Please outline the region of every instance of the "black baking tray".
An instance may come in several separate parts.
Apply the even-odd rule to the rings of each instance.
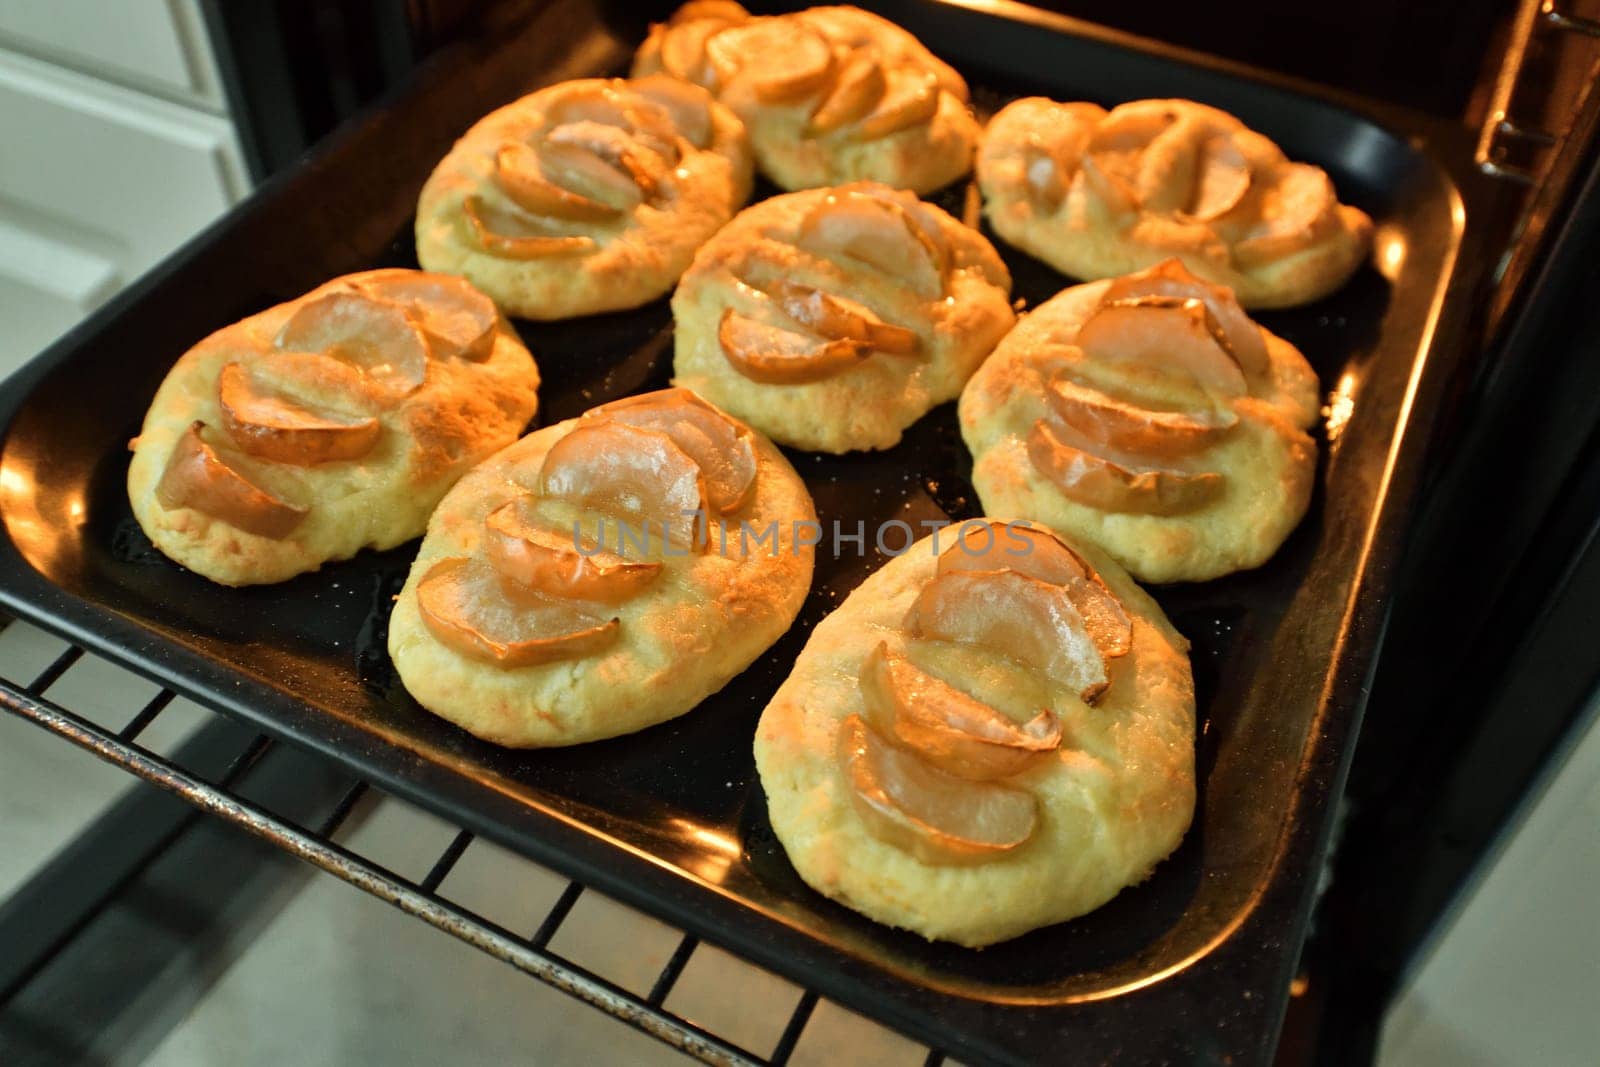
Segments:
[[[969,1062],[1264,1062],[1271,1056],[1382,629],[1392,563],[1432,412],[1454,369],[1460,311],[1480,276],[1464,130],[1015,5],[910,1],[871,5],[907,27],[969,76],[983,110],[1027,92],[1110,103],[1145,96],[1185,96],[1221,106],[1332,174],[1342,194],[1377,219],[1377,254],[1344,289],[1316,306],[1260,316],[1310,357],[1329,397],[1312,511],[1274,559],[1257,571],[1155,593],[1192,648],[1199,704],[1199,810],[1184,843],[1149,879],[1090,915],[979,952],[935,944],[873,924],[805,888],[772,836],[750,749],[756,719],[816,623],[882,558],[819,555],[815,586],[792,632],[696,712],[632,736],[561,751],[516,752],[484,744],[420,710],[399,687],[383,646],[387,614],[416,545],[361,556],[274,587],[229,591],[178,568],[154,551],[133,520],[123,491],[128,441],[172,360],[211,330],[350,270],[414,263],[409,233],[417,189],[454,138],[482,113],[551,80],[623,70],[651,11],[576,2],[494,8],[497,20],[428,60],[405,87],[255,195],[10,380],[0,397],[0,599],[7,609],[285,740],[323,754],[390,791]],[[837,457],[792,454],[825,523],[970,517],[978,512],[951,404],[920,420],[893,451]],[[663,300],[636,311],[556,324],[518,324],[544,373],[539,423],[560,420],[613,397],[666,385],[672,352],[669,310]],[[1016,276],[1016,295],[1037,304],[1069,281],[1000,244]],[[959,212],[960,187],[941,198]]]

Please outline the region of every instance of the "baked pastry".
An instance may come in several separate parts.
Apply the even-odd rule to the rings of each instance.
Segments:
[[[891,447],[904,429],[934,406],[951,399],[1016,319],[1009,301],[1010,274],[988,241],[932,204],[874,182],[777,196],[746,209],[702,248],[674,294],[676,379],[784,445],[831,452]]]
[[[813,568],[815,512],[804,484],[774,445],[686,390],[671,389],[614,402],[527,436],[469,472],[439,506],[390,619],[389,653],[407,689],[423,707],[487,740],[515,747],[561,746],[628,733],[684,713],[731,680],[788,629],[808,592]]]
[[[490,113],[468,130],[431,174],[421,193],[415,227],[418,260],[425,268],[464,275],[513,317],[550,320],[639,306],[668,293],[700,245],[743,205],[751,193],[752,165],[747,138],[739,120],[699,88],[664,76],[634,80],[587,78],[553,85]]]
[[[989,514],[1034,519],[1099,546],[1142,581],[1206,580],[1265,562],[1304,515],[1312,487],[1316,448],[1306,430],[1317,417],[1318,379],[1298,349],[1250,320],[1225,288],[1196,279],[1174,258],[1144,272],[1066,289],[1027,315],[967,385],[959,405],[960,428],[974,459],[972,481]]]
[[[981,130],[967,103],[969,95],[965,81],[906,31],[878,16],[851,6],[815,7],[784,15],[753,17],[737,3],[700,0],[683,5],[666,23],[655,25],[634,59],[634,76],[662,71],[711,90],[746,123],[760,171],[782,188],[793,190],[868,179],[926,194],[968,173]]]
[[[1042,527],[974,520],[917,543],[873,574],[815,629],[790,674],[764,711],[755,737],[755,756],[773,828],[799,874],[814,889],[880,922],[969,946],[983,946],[1086,913],[1146,876],[1181,841],[1194,809],[1194,697],[1186,642],[1122,569],[1088,546],[1070,545]]]
[[[514,441],[535,412],[539,375],[533,359],[490,300],[459,278],[407,270],[379,270],[342,276],[307,293],[217,331],[184,354],[164,379],[133,442],[127,489],[135,517],[157,548],[177,562],[223,585],[274,583],[369,547],[387,549],[421,534],[434,506],[458,477],[483,457]]]
[[[1196,276],[1230,287],[1243,307],[1284,308],[1318,299],[1341,287],[1367,256],[1373,223],[1360,209],[1341,204],[1326,173],[1315,166],[1289,161],[1276,145],[1226,112],[1186,100],[1140,100],[1106,111],[1096,105],[1029,98],[1011,103],[990,120],[976,168],[990,223],[1003,239],[1075,278],[1094,279],[1134,272],[1176,255]]]

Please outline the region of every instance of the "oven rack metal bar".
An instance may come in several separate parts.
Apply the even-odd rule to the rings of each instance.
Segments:
[[[686,932],[643,998],[551,950],[549,946],[584,891],[584,885],[571,880],[531,935],[520,935],[443,897],[438,890],[473,840],[471,832],[459,828],[421,880],[412,881],[332,840],[370,787],[356,780],[312,829],[243,796],[234,786],[275,742],[257,733],[225,763],[222,773],[208,776],[137,743],[140,736],[174,699],[174,691],[162,688],[119,731],[103,727],[49,699],[46,692],[83,656],[83,649],[70,645],[32,681],[24,685],[0,676],[0,708],[42,727],[143,780],[180,797],[200,811],[227,822],[542,981],[706,1063],[742,1067],[782,1067],[791,1057],[819,1000],[817,993],[804,989],[771,1053],[761,1055],[712,1033],[663,1006],[700,942]],[[924,1067],[936,1067],[944,1061],[943,1053],[929,1049]],[[15,990],[0,988],[0,1003]]]

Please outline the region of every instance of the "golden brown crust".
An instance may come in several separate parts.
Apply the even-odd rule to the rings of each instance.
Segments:
[[[418,261],[427,269],[464,275],[510,315],[531,319],[550,320],[639,306],[667,293],[689,263],[696,249],[746,202],[751,192],[752,162],[745,130],[733,113],[704,96],[711,115],[704,148],[681,140],[682,159],[660,179],[655,193],[630,210],[599,221],[544,220],[539,223],[554,232],[584,236],[593,243],[589,251],[518,258],[489,251],[471,236],[464,206],[471,197],[491,210],[530,220],[495,179],[496,155],[503,146],[536,142],[553,124],[552,111],[574,96],[607,91],[633,93],[632,84],[622,79],[583,79],[552,85],[488,114],[465,133],[432,173],[420,196],[415,227]]]
[[[1086,280],[1132,273],[1175,255],[1198,276],[1232,288],[1245,308],[1279,308],[1311,302],[1341,287],[1366,257],[1372,231],[1372,221],[1358,209],[1338,203],[1320,169],[1288,161],[1274,144],[1225,112],[1186,100],[1138,100],[1107,112],[1093,104],[1027,98],[1010,103],[989,121],[976,167],[988,219],[1003,239],[1072,277]],[[1187,214],[1203,191],[1193,183],[1193,158],[1182,153],[1216,147],[1250,174],[1238,203],[1212,218]],[[1287,205],[1313,202],[1302,237],[1277,235],[1273,219],[1287,217]],[[1157,130],[1191,134],[1185,144],[1156,143]],[[1113,149],[1126,161],[1123,176],[1108,172]],[[1232,196],[1212,202],[1214,208],[1232,201]]]
[[[372,405],[383,429],[373,450],[359,459],[302,466],[259,460],[250,463],[250,474],[279,497],[310,510],[307,518],[282,540],[251,535],[193,508],[165,508],[155,492],[171,453],[191,424],[201,420],[216,433],[223,424],[216,383],[223,367],[233,361],[256,367],[264,357],[280,358],[273,339],[295,310],[325,294],[348,291],[363,281],[394,273],[372,270],[335,279],[302,296],[218,330],[181,356],[159,388],[136,440],[128,475],[128,491],[134,514],[154,544],[169,557],[212,580],[229,585],[272,583],[350,556],[365,547],[389,548],[421,534],[434,505],[456,479],[479,459],[512,441],[535,413],[538,375],[534,360],[503,318],[494,325],[492,348],[483,362],[457,358],[430,359],[422,386],[393,406]],[[305,400],[349,403],[351,390],[364,389],[363,378],[336,360],[303,361],[323,374],[302,390]]]
[[[892,447],[907,427],[933,407],[959,395],[963,384],[1016,319],[1009,301],[1010,275],[988,241],[938,208],[907,193],[862,183],[833,190],[812,190],[770,198],[744,211],[702,248],[674,295],[672,305],[676,321],[674,378],[781,443],[795,447],[832,452]],[[889,323],[914,330],[919,348],[909,355],[874,350],[844,372],[797,384],[771,384],[752,380],[732,367],[719,342],[719,330],[728,309],[766,323],[797,329],[766,295],[741,279],[767,286],[774,278],[848,297]],[[905,280],[840,256],[828,258],[796,246],[804,219],[828,198],[851,194],[854,189],[895,203],[937,244],[948,265],[939,291],[919,295]]]
[[[968,105],[968,88],[959,74],[932,54],[908,32],[881,17],[851,6],[819,6],[785,15],[757,17],[732,13],[727,5],[688,5],[666,23],[655,25],[634,59],[634,76],[665,71],[710,88],[747,126],[760,171],[788,191],[868,179],[926,194],[968,173],[981,130]],[[773,68],[798,54],[800,39],[823,42],[831,57],[827,69],[814,75],[804,72],[789,83],[799,89],[773,96]],[[866,94],[852,87],[870,79],[876,86]],[[844,102],[843,94],[856,93],[856,107]],[[704,55],[683,70],[684,58]]]
[[[880,922],[969,946],[989,945],[1090,911],[1142,878],[1178,844],[1191,819],[1194,803],[1194,696],[1185,640],[1172,629],[1159,608],[1111,560],[1085,544],[1077,547],[1123,604],[1134,625],[1131,650],[1113,661],[1111,684],[1093,707],[1046,677],[998,657],[975,659],[954,649],[928,649],[914,655],[976,692],[1028,696],[1012,703],[1052,707],[1061,720],[1063,747],[1013,781],[1038,796],[1042,815],[1033,838],[1009,853],[972,866],[934,866],[872,835],[849,799],[834,749],[842,721],[865,710],[858,682],[862,664],[881,641],[898,654],[908,647],[903,623],[907,610],[933,576],[938,559],[930,537],[884,565],[817,626],[790,674],[762,714],[754,749],[773,827],[798,872],[813,888]]]
[[[438,560],[480,554],[486,516],[532,486],[547,452],[585,420],[574,419],[534,432],[475,467],[440,503],[390,620],[389,652],[409,692],[427,709],[489,741],[518,748],[568,745],[628,733],[687,712],[738,674],[789,628],[809,589],[815,550],[795,540],[795,522],[816,521],[809,493],[791,466],[770,442],[756,437],[758,471],[753,495],[736,511],[722,518],[730,530],[726,556],[721,549],[720,523],[711,523],[711,549],[691,555],[663,554],[661,572],[637,594],[603,612],[621,619],[616,642],[603,652],[508,671],[462,655],[433,637],[418,612],[416,590],[420,580]],[[752,538],[776,523],[778,541],[771,549]],[[752,540],[739,540],[739,523],[749,522]]]

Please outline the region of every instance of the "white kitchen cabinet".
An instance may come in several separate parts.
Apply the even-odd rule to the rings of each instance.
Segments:
[[[226,210],[250,185],[232,122],[221,112],[210,56],[195,53],[206,44],[194,11],[184,3],[6,0],[0,4],[0,146],[0,255],[0,376],[11,371]]]
[[[0,45],[143,91],[223,113],[226,107],[197,0],[3,0],[0,4]]]

